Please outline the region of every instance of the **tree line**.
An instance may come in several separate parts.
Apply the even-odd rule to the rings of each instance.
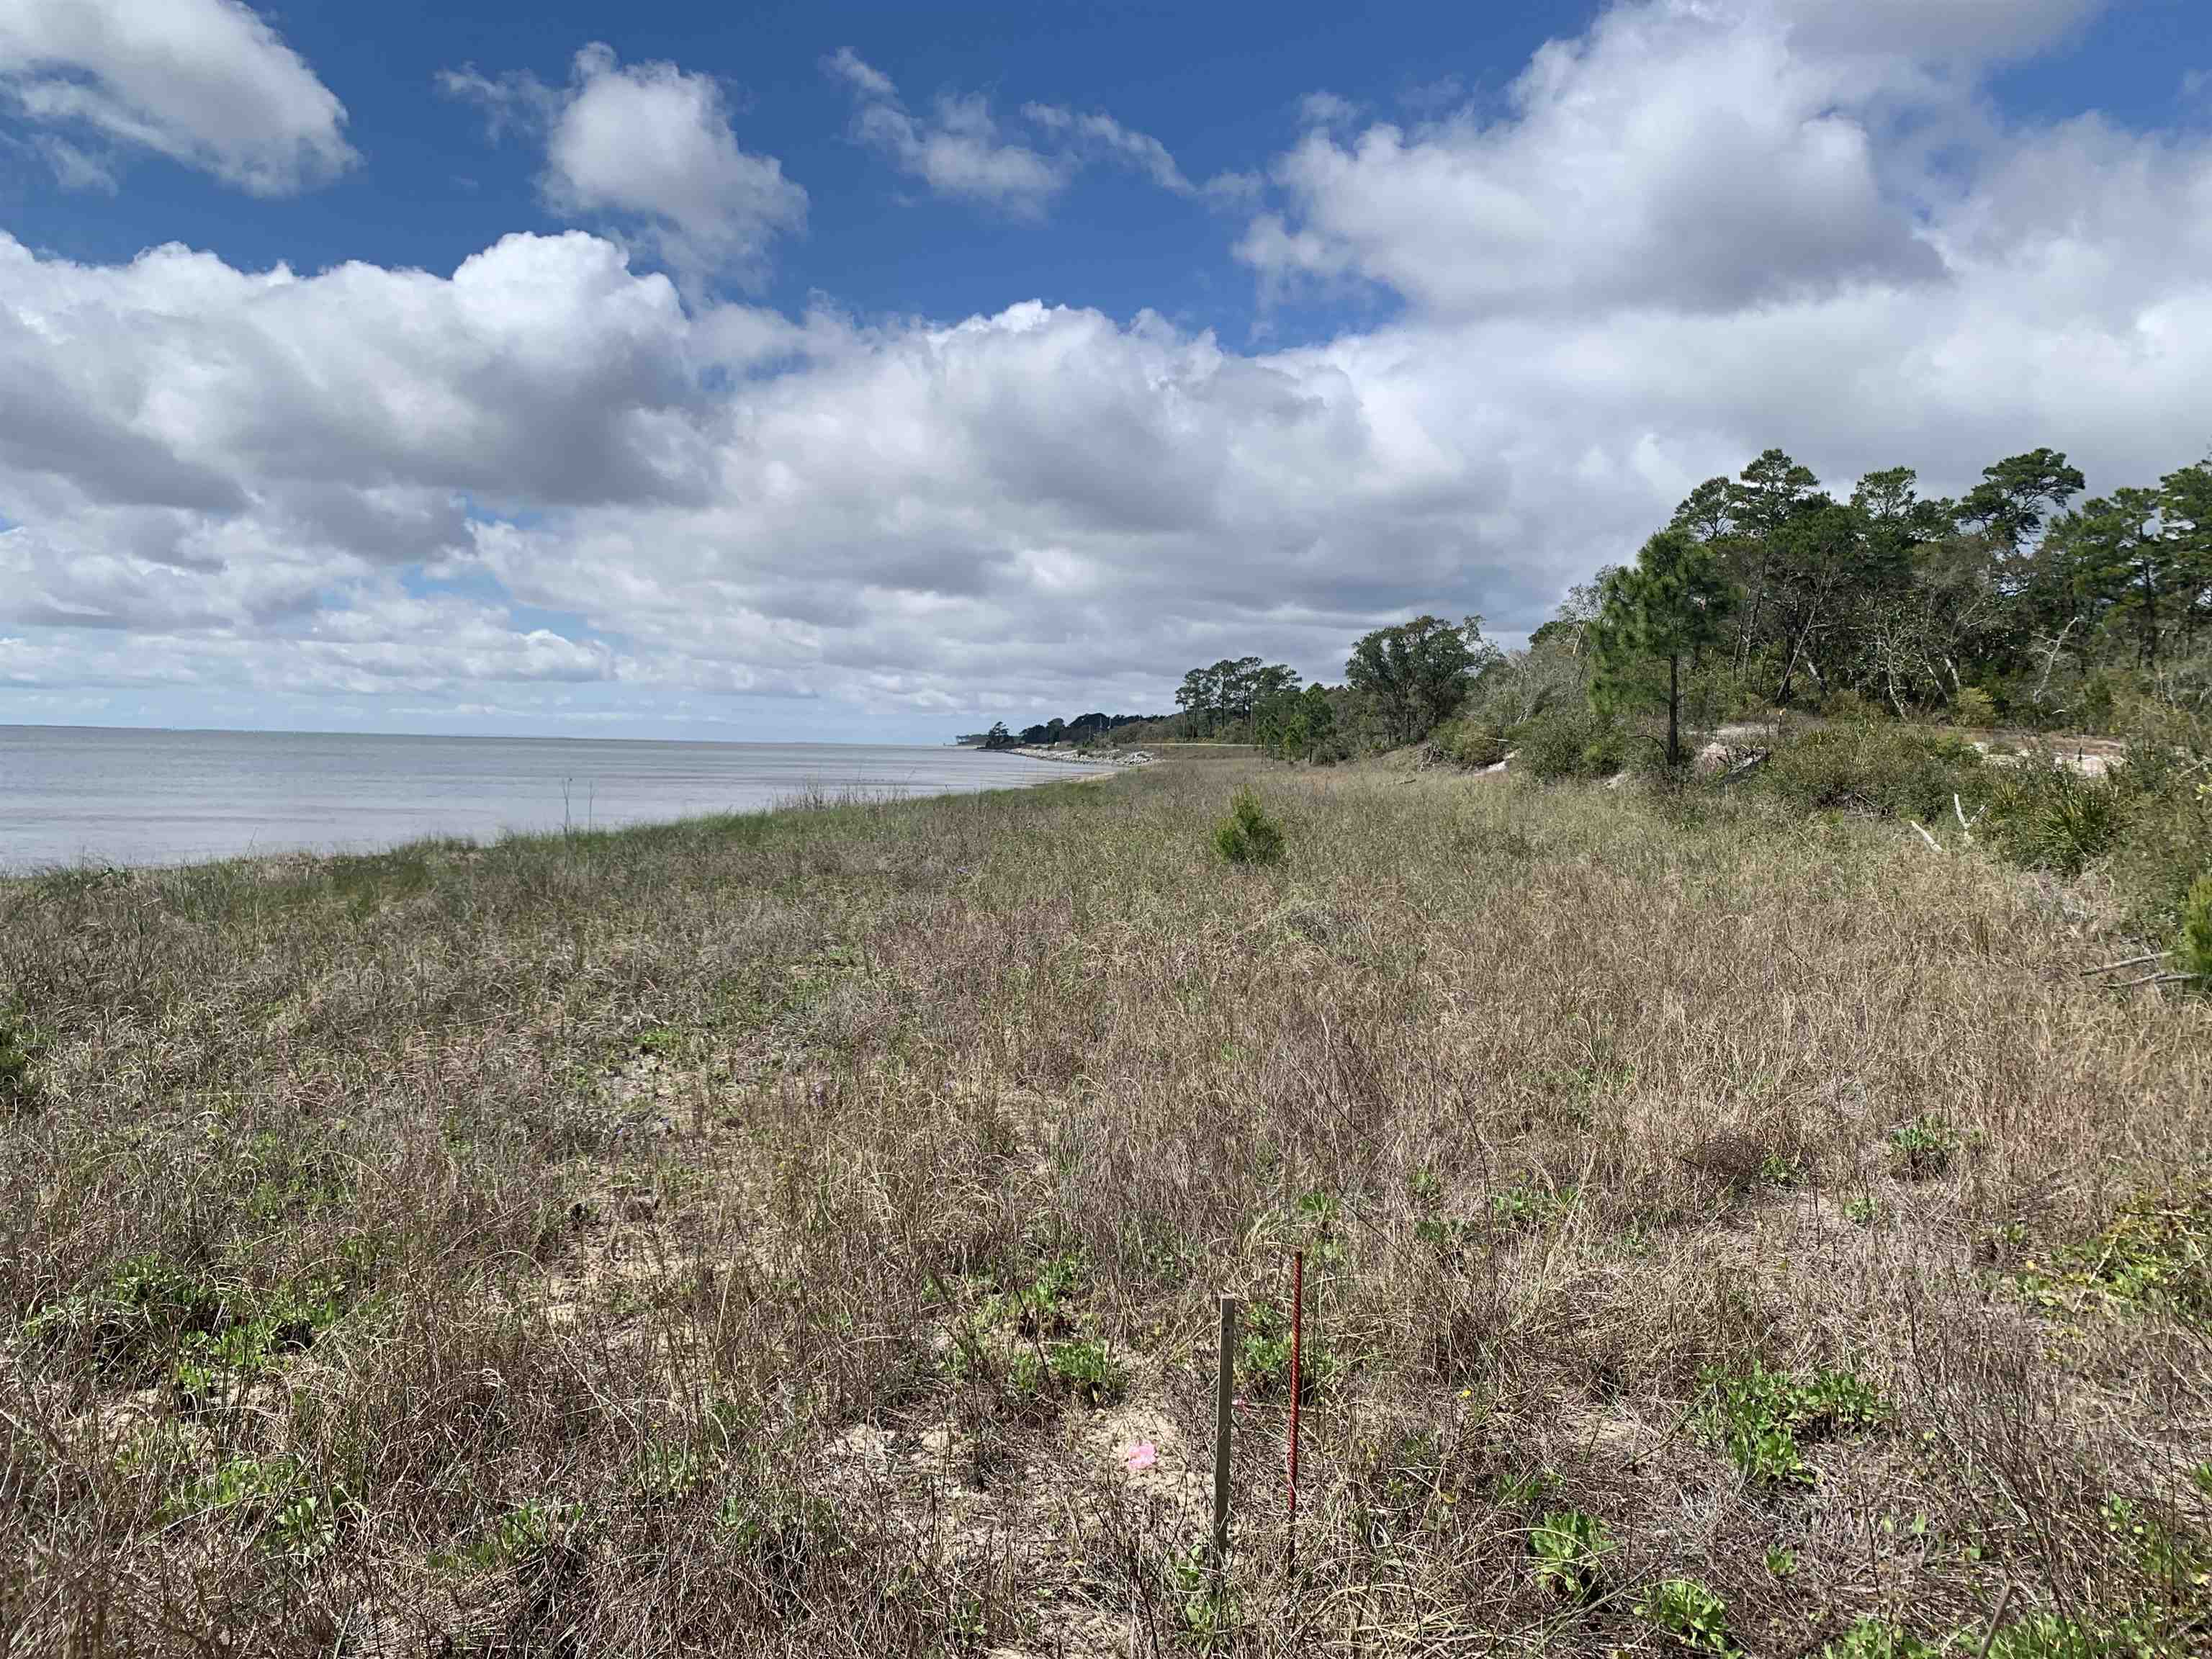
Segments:
[[[2202,697],[2212,688],[2212,460],[2179,468],[2158,482],[2083,501],[2086,481],[2062,452],[2042,447],[1998,460],[1960,498],[1923,495],[1910,466],[1869,472],[1840,496],[1781,449],[1767,449],[1735,476],[1700,483],[1628,564],[1605,568],[1576,588],[1523,648],[1506,651],[1483,637],[1483,619],[1423,617],[1367,633],[1352,645],[1341,685],[1303,684],[1296,670],[1250,655],[1190,670],[1177,693],[1178,715],[1137,731],[1146,740],[1238,739],[1293,757],[1326,759],[1416,743],[1457,722],[1474,753],[1544,717],[1591,725],[1600,737],[1648,710],[1653,743],[1679,763],[1685,727],[1777,708],[1810,707],[1991,725],[2107,726],[2118,700],[2154,687]]]
[[[1066,742],[1081,744],[1098,742],[1110,732],[1132,725],[1156,722],[1160,717],[1139,714],[1110,715],[1097,712],[1079,715],[1070,721],[1058,717],[1012,732],[1002,721],[994,723],[987,732],[958,735],[954,740],[958,745],[994,750],[1026,746],[1048,746]]]

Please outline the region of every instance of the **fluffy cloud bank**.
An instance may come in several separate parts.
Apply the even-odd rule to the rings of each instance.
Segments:
[[[9,0],[0,9],[0,99],[46,131],[40,145],[65,185],[115,188],[108,149],[151,150],[258,195],[285,195],[323,183],[358,159],[344,137],[345,109],[310,68],[259,15],[237,0]],[[70,136],[93,143],[88,152]]]
[[[1780,442],[1834,479],[1902,460],[1955,488],[2001,453],[2052,441],[2107,488],[2196,459],[2212,428],[2212,156],[2199,140],[2132,135],[2095,118],[2009,130],[1979,104],[1965,2],[1900,9],[1887,46],[1835,27],[1832,6],[1660,0],[1620,8],[1532,63],[1503,118],[1450,112],[1426,128],[1316,129],[1275,161],[1276,198],[1245,231],[1243,253],[1274,282],[1381,284],[1407,301],[1391,325],[1291,351],[1239,352],[1201,331],[1032,303],[953,323],[803,316],[686,297],[598,236],[507,237],[446,276],[349,264],[314,276],[249,272],[173,247],[110,270],[62,264],[0,238],[0,375],[53,390],[37,416],[0,403],[0,684],[295,685],[475,701],[493,687],[593,689],[596,709],[708,708],[772,737],[800,698],[842,707],[848,730],[934,733],[1030,708],[1159,706],[1188,663],[1253,649],[1334,674],[1359,629],[1418,610],[1480,611],[1506,631],[1534,626],[1568,582],[1627,552],[1694,482]],[[2033,20],[2057,39],[2081,9],[2045,0]]]

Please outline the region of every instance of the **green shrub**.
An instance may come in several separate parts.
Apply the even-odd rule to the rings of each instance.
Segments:
[[[0,1107],[32,1104],[36,1099],[36,1079],[31,1069],[31,1038],[3,1004],[0,1004]]]
[[[282,1456],[263,1459],[239,1456],[224,1461],[210,1473],[194,1474],[165,1491],[160,1513],[165,1521],[175,1522],[206,1515],[228,1515],[255,1530],[263,1548],[299,1562],[311,1561],[326,1551],[334,1536],[343,1493],[319,1490],[295,1460]]]
[[[480,1530],[471,1548],[457,1558],[443,1558],[438,1564],[489,1570],[530,1561],[580,1528],[585,1514],[581,1504],[532,1498],[505,1511]]]
[[[1826,726],[1809,731],[1775,748],[1758,775],[1763,787],[1805,811],[1854,809],[1927,822],[1952,814],[1954,795],[1969,811],[1986,797],[1988,768],[1971,744],[1955,737],[1893,723]]]
[[[1992,728],[1996,723],[1997,715],[1995,703],[1989,693],[1978,687],[1966,687],[1959,692],[1952,703],[1951,714],[1954,721],[1961,726],[1982,729]]]
[[[2177,966],[2179,971],[2200,975],[2200,988],[2212,988],[2212,873],[2199,876],[2191,886],[2185,902]]]
[[[1468,770],[1486,768],[1504,759],[1507,745],[1498,726],[1474,720],[1454,720],[1437,727],[1429,738],[1429,747],[1438,757]]]
[[[1214,844],[1221,857],[1233,865],[1275,865],[1282,860],[1285,839],[1281,825],[1267,812],[1255,793],[1248,787],[1237,790],[1228,815],[1218,822],[1214,832]]]
[[[2135,706],[2122,726],[2129,758],[2117,781],[2130,795],[2124,829],[2102,864],[2128,904],[2134,923],[2148,935],[2169,935],[2182,927],[2193,884],[2212,868],[2212,711],[2148,701]]]
[[[1540,781],[1610,775],[1622,769],[1627,756],[1626,735],[1616,720],[1582,702],[1551,708],[1518,728],[1514,734],[1517,765]]]
[[[2054,760],[2000,769],[1990,796],[1989,814],[1993,838],[1999,849],[2015,863],[2071,877],[2112,849],[2124,830],[2134,791],[2128,784],[2112,778],[2089,778]]]

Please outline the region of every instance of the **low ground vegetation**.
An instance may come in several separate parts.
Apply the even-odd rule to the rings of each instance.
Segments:
[[[1826,784],[1649,789],[1189,758],[1097,783],[333,860],[276,859],[128,875],[64,871],[0,890],[0,1621],[20,1652],[445,1654],[1651,1653],[2134,1656],[2204,1651],[2212,1572],[2212,1002],[2155,984],[2115,994],[2080,969],[2133,952],[2136,911],[2113,873],[2134,829],[2069,874],[1992,857],[2002,767],[1930,850],[1902,822],[1936,792],[1813,807]],[[1245,1297],[1231,1571],[1218,1585],[1204,1564],[1214,1296]],[[1285,1567],[1287,1255],[1303,1247],[1309,1288],[1297,1568]],[[1214,830],[1240,789],[1280,835],[1277,862],[1224,860]],[[1841,742],[1819,763],[1863,780],[1863,756]],[[2122,816],[2164,824],[2166,783]]]

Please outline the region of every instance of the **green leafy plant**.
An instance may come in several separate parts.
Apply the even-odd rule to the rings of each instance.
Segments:
[[[1601,711],[1579,700],[1546,710],[1516,730],[1513,739],[1519,752],[1514,767],[1543,781],[1608,775],[1621,769],[1626,760],[1626,733],[1612,711]]]
[[[1957,1135],[1940,1117],[1924,1115],[1893,1130],[1889,1138],[1892,1148],[1900,1155],[1905,1173],[1912,1179],[1942,1174],[1948,1166],[1960,1145]]]
[[[1558,1477],[1550,1468],[1536,1467],[1517,1474],[1500,1477],[1496,1486],[1496,1501],[1502,1506],[1527,1506],[1540,1501],[1558,1486]]]
[[[1935,1659],[1940,1650],[1905,1631],[1890,1620],[1872,1615],[1861,1615],[1839,1640],[1827,1644],[1820,1650],[1820,1659]]]
[[[735,1550],[752,1556],[771,1568],[787,1571],[798,1567],[811,1556],[836,1552],[842,1544],[836,1512],[828,1504],[813,1498],[799,1498],[772,1488],[726,1491],[717,1507],[714,1528]]]
[[[1823,1368],[1807,1376],[1767,1370],[1754,1361],[1748,1370],[1736,1374],[1710,1368],[1700,1379],[1708,1394],[1703,1419],[1730,1457],[1751,1479],[1770,1484],[1811,1483],[1816,1474],[1802,1455],[1803,1444],[1873,1427],[1887,1419],[1890,1410],[1877,1394],[1847,1370]]]
[[[1987,793],[1990,769],[1978,752],[1961,738],[1891,724],[1867,723],[1816,727],[1775,748],[1758,775],[1759,787],[1806,811],[1856,811],[1930,823],[1954,811],[1954,796],[1971,813]]]
[[[1674,1577],[1659,1582],[1648,1591],[1638,1607],[1638,1613],[1682,1647],[1698,1652],[1729,1656],[1739,1652],[1728,1626],[1726,1601],[1717,1594],[1697,1580]]]
[[[1502,734],[1495,726],[1477,720],[1460,719],[1445,722],[1429,735],[1428,747],[1436,756],[1462,768],[1472,769],[1487,767],[1504,758],[1506,745]]]
[[[653,1503],[673,1503],[688,1496],[702,1484],[705,1471],[699,1452],[685,1443],[653,1437],[642,1448],[634,1475],[634,1484],[641,1498]]]
[[[1126,1387],[1126,1370],[1102,1341],[1093,1338],[1055,1343],[1048,1352],[1047,1364],[1053,1376],[1075,1396],[1093,1407],[1112,1404],[1121,1397]]]
[[[41,1308],[23,1323],[26,1346],[34,1352],[88,1351],[98,1371],[117,1381],[141,1384],[159,1380],[163,1358],[194,1335],[214,1332],[226,1316],[227,1290],[211,1277],[160,1253],[145,1253],[125,1260],[106,1279]]]
[[[229,1312],[215,1331],[190,1331],[180,1337],[171,1382],[185,1405],[198,1408],[225,1403],[231,1389],[246,1387],[276,1370],[284,1357],[304,1350],[344,1315],[344,1292],[341,1286],[318,1281],[305,1285],[281,1285],[258,1298],[240,1294],[241,1310],[258,1305],[258,1310],[240,1317]]]
[[[1502,1231],[1533,1230],[1564,1218],[1571,1207],[1576,1190],[1571,1187],[1558,1189],[1524,1180],[1500,1188],[1490,1194],[1489,1211],[1492,1224]]]
[[[2142,1575],[2162,1586],[2169,1595],[2195,1602],[2212,1587],[2212,1555],[2200,1539],[2169,1525],[2134,1500],[2117,1496],[2107,1498],[2102,1509],[2106,1531],[2128,1550]]]
[[[1796,1552],[1785,1547],[1770,1547],[1765,1553],[1765,1567],[1770,1577],[1780,1581],[1793,1577],[1798,1570],[1799,1559]]]
[[[2027,1300],[2046,1309],[2078,1313],[2094,1306],[2167,1314],[2195,1326],[2212,1325],[2212,1186],[2172,1192],[2140,1194],[2121,1207],[2111,1223],[2088,1241],[2060,1246],[2044,1261],[2025,1260],[2016,1280]]]
[[[1214,845],[1220,856],[1231,864],[1272,866],[1280,862],[1285,853],[1285,837],[1281,824],[1267,812],[1256,794],[1249,786],[1239,789],[1232,799],[1230,812],[1217,823],[1213,835]]]
[[[1206,1545],[1194,1543],[1170,1560],[1176,1595],[1182,1615],[1184,1636],[1194,1644],[1212,1650],[1231,1632],[1237,1621],[1237,1601],[1234,1592],[1225,1589],[1209,1563]]]
[[[1234,1371],[1239,1389],[1249,1395],[1264,1396],[1288,1389],[1291,1349],[1289,1322],[1285,1310],[1272,1303],[1257,1301],[1246,1306],[1240,1326]],[[1302,1399],[1310,1404],[1344,1370],[1344,1358],[1320,1333],[1310,1328],[1304,1333],[1300,1360]]]
[[[2038,1611],[2013,1620],[1996,1632],[1985,1650],[1989,1659],[2136,1659],[2176,1650],[2155,1644],[2153,1632],[2133,1621],[2112,1628],[2097,1628],[2047,1611]]]
[[[1554,1591],[1577,1600],[1585,1599],[1595,1587],[1603,1557],[1615,1547],[1601,1521],[1578,1510],[1547,1513],[1528,1530],[1528,1552],[1534,1558],[1536,1579]]]
[[[1862,1227],[1869,1226],[1880,1218],[1881,1212],[1880,1205],[1870,1194],[1862,1194],[1854,1196],[1845,1206],[1845,1216],[1852,1224]]]
[[[442,1558],[445,1565],[462,1565],[484,1570],[517,1565],[532,1559],[580,1526],[585,1512],[582,1504],[549,1499],[529,1499],[502,1512],[480,1531],[472,1544],[458,1556]]]
[[[166,1492],[160,1511],[163,1520],[174,1521],[203,1515],[228,1515],[259,1529],[259,1541],[266,1550],[302,1562],[325,1552],[336,1532],[337,1495],[317,1490],[295,1460],[279,1455],[272,1458],[234,1457],[221,1463],[210,1472],[190,1476]]]
[[[1762,1158],[1757,1173],[1757,1180],[1764,1184],[1784,1189],[1796,1188],[1804,1179],[1802,1164],[1770,1150]]]
[[[1992,727],[1996,724],[1996,714],[1994,702],[1987,691],[1977,686],[1967,686],[1958,691],[1953,699],[1950,711],[1953,720],[1960,726],[1983,729]]]

